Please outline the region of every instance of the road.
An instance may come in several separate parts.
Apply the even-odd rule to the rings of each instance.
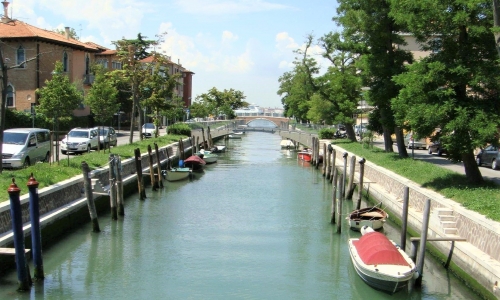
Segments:
[[[428,154],[428,150],[414,149],[407,149],[409,156],[415,159],[423,160],[440,166],[448,169],[458,173],[465,174],[463,163],[454,163],[446,159],[446,155],[441,156],[437,156],[437,154]],[[500,185],[500,171],[493,170],[489,167],[480,166],[479,169],[484,179],[492,181]],[[383,139],[379,138],[374,140],[374,146],[384,149]],[[397,147],[394,143],[393,149],[396,154],[398,151]]]

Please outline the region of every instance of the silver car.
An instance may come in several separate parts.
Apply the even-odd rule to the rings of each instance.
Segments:
[[[417,148],[426,149],[427,147],[427,143],[425,138],[419,139],[417,140],[413,137],[415,136],[414,134],[410,132],[404,137],[404,141],[405,147],[407,147],[409,149],[419,149]]]
[[[476,157],[476,161],[478,166],[484,165],[489,166],[494,170],[496,170],[500,169],[500,154],[497,146],[489,145],[480,151]]]
[[[99,126],[94,128],[95,129],[99,132],[99,136],[100,148],[103,149],[112,146],[114,147],[117,146],[117,134],[114,128],[113,127],[103,126]]]

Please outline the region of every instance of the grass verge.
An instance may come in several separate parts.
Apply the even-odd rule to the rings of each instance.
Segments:
[[[102,149],[101,152],[93,152],[82,155],[70,155],[69,161],[66,155],[60,156],[60,161],[51,164],[47,163],[38,163],[25,169],[13,170],[9,170],[5,169],[0,175],[0,190],[5,192],[0,193],[0,202],[9,201],[9,195],[7,191],[14,178],[17,185],[21,190],[21,195],[28,194],[28,189],[26,185],[32,172],[34,177],[39,183],[40,189],[57,183],[73,177],[82,173],[81,166],[82,161],[86,161],[91,170],[106,166],[109,158],[109,151],[104,152]],[[129,144],[111,148],[111,153],[120,155],[123,160],[134,157],[134,149],[139,148],[143,154],[147,151],[148,144],[152,146],[153,152],[155,142],[161,147],[177,142],[186,136],[174,135],[159,136],[161,137],[147,139]]]
[[[465,175],[460,174],[443,168],[430,163],[410,158],[400,158],[397,153],[387,153],[382,149],[374,147],[368,148],[357,142],[353,142],[346,140],[334,140],[330,142],[354,154],[359,157],[364,157],[366,160],[392,171],[424,187],[435,191],[446,197],[451,199],[461,204],[466,208],[470,210],[475,211],[495,221],[500,221],[500,186],[486,179],[484,184],[480,185],[476,185],[468,183]]]

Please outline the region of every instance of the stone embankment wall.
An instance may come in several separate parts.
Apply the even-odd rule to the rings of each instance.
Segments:
[[[420,234],[422,226],[424,205],[427,199],[431,199],[431,213],[429,225],[428,238],[435,238],[458,237],[465,238],[467,242],[456,242],[452,260],[456,265],[467,273],[498,298],[500,297],[500,290],[498,286],[500,282],[500,224],[472,211],[466,209],[456,202],[394,173],[367,161],[364,168],[363,191],[369,190],[369,196],[382,203],[383,207],[389,211],[391,215],[401,219],[403,198],[405,186],[409,188],[409,204],[408,227]],[[447,257],[450,250],[451,242],[429,242]],[[349,157],[354,155],[337,146],[332,145],[337,154],[335,163],[337,167],[345,165],[341,154],[347,152]],[[355,167],[355,181],[359,183],[359,163]],[[350,168],[348,159],[347,173]]]

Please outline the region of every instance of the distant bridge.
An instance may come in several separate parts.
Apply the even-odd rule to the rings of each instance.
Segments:
[[[241,120],[247,125],[251,126],[252,121],[259,120],[264,120],[269,121],[269,122],[274,124],[277,128],[288,129],[289,120],[291,120],[289,118],[281,117],[276,117],[260,115],[261,116],[239,116],[234,120]]]

